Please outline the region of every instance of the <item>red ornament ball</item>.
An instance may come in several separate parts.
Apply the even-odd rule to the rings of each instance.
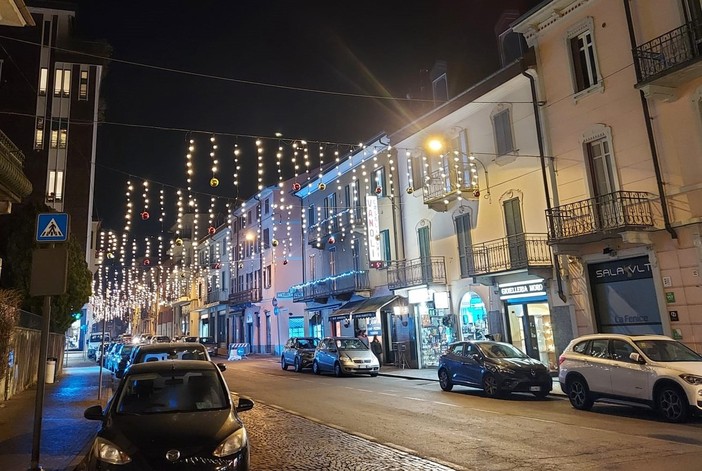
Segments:
[[[330,244],[334,244],[335,242],[335,238],[333,237],[329,237],[328,242]]]
[[[216,228],[212,226],[211,225],[208,229],[208,233],[211,235],[214,235],[216,231]]]
[[[382,192],[382,188],[380,187],[376,187],[375,192],[377,194],[381,194]]]
[[[140,213],[142,220],[148,220],[150,216],[150,215],[148,211],[144,211]]]
[[[479,196],[480,198],[480,192],[479,190],[475,190],[473,193],[474,197],[478,198]]]
[[[297,191],[301,189],[301,184],[298,182],[294,182],[296,183],[293,183],[292,187],[294,191]]]
[[[143,265],[145,266],[149,266],[151,263],[149,258],[145,258],[143,261]]]

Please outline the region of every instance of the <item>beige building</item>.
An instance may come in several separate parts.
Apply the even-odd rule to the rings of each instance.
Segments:
[[[702,52],[701,8],[699,0],[557,0],[545,2],[513,27],[535,48],[548,138],[547,153],[552,156],[557,185],[554,192],[554,206],[547,214],[550,244],[563,261],[563,276],[567,283],[567,301],[575,316],[577,335],[592,332],[657,333],[674,336],[698,351],[702,350],[701,284],[702,242],[700,236],[702,209],[702,71],[700,59]]]

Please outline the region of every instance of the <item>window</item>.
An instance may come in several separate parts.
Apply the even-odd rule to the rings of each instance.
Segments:
[[[289,317],[289,337],[304,337],[304,317]]]
[[[323,202],[323,220],[326,221],[328,220],[330,216],[329,199],[325,198]]]
[[[407,164],[408,168],[407,172],[408,180],[408,187],[414,190],[423,187],[422,178],[422,168],[421,163],[418,157],[407,157]]]
[[[63,96],[66,97],[70,96],[71,80],[71,70],[69,69],[64,69],[63,73],[62,92]]]
[[[308,209],[308,227],[312,227],[316,224],[315,209],[315,205],[311,204]]]
[[[47,91],[48,75],[48,69],[44,67],[42,67],[40,71],[39,91],[39,95],[41,96],[45,96]]]
[[[248,224],[253,224],[252,212],[251,209],[248,213],[247,218]]]
[[[272,280],[271,278],[272,274],[272,269],[271,265],[269,265],[265,267],[263,274],[263,282],[264,286],[263,287],[267,289],[271,288]]]
[[[58,148],[65,149],[67,146],[67,123],[59,121],[52,121],[51,138],[50,144],[51,148]]]
[[[505,155],[514,151],[514,147],[510,112],[510,108],[505,108],[493,115],[492,117],[495,136],[497,155],[500,156]]]
[[[605,138],[587,143],[587,152],[591,171],[591,175],[594,193],[597,196],[611,193],[616,191],[612,154],[611,154],[608,140]]]
[[[46,193],[48,202],[58,202],[62,201],[63,181],[63,171],[53,171],[53,170],[49,172],[47,184],[47,189]]]
[[[50,42],[51,25],[51,21],[44,21],[43,23],[42,40],[42,45],[45,46],[49,46]]]
[[[383,255],[383,260],[388,261],[392,259],[391,255],[390,234],[388,229],[380,231],[381,252]]]
[[[81,70],[80,74],[79,91],[79,100],[88,100],[88,70]]]
[[[325,210],[329,214],[325,214],[325,218],[331,218],[337,213],[336,209],[337,203],[336,197],[336,193],[334,191],[326,197],[325,206]]]
[[[266,199],[264,203],[264,214],[266,214],[266,215],[270,213],[270,199]]]
[[[617,339],[613,339],[612,344],[613,360],[620,361],[630,363],[635,363],[629,357],[631,353],[634,353],[635,351],[632,345],[625,341]]]
[[[374,192],[379,196],[387,196],[386,185],[385,172],[384,167],[380,167],[374,171],[374,181],[375,185]],[[377,190],[380,189],[380,191]]]
[[[265,248],[269,248],[270,246],[270,232],[269,228],[265,228],[263,231],[263,247]]]
[[[607,339],[596,339],[591,342],[590,355],[597,358],[610,358],[609,351],[609,346],[608,348],[609,340]]]
[[[353,184],[354,188],[354,194],[355,212],[354,216],[356,220],[360,220],[362,217],[361,195],[360,186],[360,180],[355,180]]]
[[[446,72],[432,81],[433,97],[435,102],[444,102],[448,101],[448,90],[447,77]]]
[[[36,117],[35,135],[35,139],[34,148],[37,149],[43,149],[44,127],[44,117]]]
[[[593,34],[594,28],[593,18],[588,18],[569,30],[567,35],[570,51],[574,91],[577,93],[592,89],[600,84],[601,80],[597,64],[596,53]]]
[[[346,218],[350,221],[351,217],[352,209],[352,201],[350,185],[345,185],[344,189],[345,205]]]

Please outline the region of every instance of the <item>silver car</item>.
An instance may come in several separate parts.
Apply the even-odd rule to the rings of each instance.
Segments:
[[[376,377],[380,369],[380,365],[377,358],[363,341],[357,338],[351,337],[327,337],[322,340],[316,348],[312,368],[314,374],[320,374],[323,372],[333,372],[337,377],[349,374],[368,374],[372,377]]]

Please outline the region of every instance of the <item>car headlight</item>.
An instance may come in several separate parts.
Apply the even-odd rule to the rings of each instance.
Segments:
[[[340,361],[343,363],[353,363],[353,361],[348,355],[344,354],[340,356]]]
[[[492,372],[497,372],[505,374],[515,374],[515,371],[506,367],[499,365],[486,364],[485,367],[488,370]]]
[[[225,457],[238,452],[247,445],[247,435],[244,428],[240,428],[219,444],[213,453],[214,457]]]
[[[683,374],[679,376],[685,381],[690,384],[695,385],[702,385],[702,377],[700,376],[689,374]]]
[[[116,445],[108,440],[97,436],[94,448],[95,455],[100,460],[111,464],[122,465],[131,462],[131,458]]]

